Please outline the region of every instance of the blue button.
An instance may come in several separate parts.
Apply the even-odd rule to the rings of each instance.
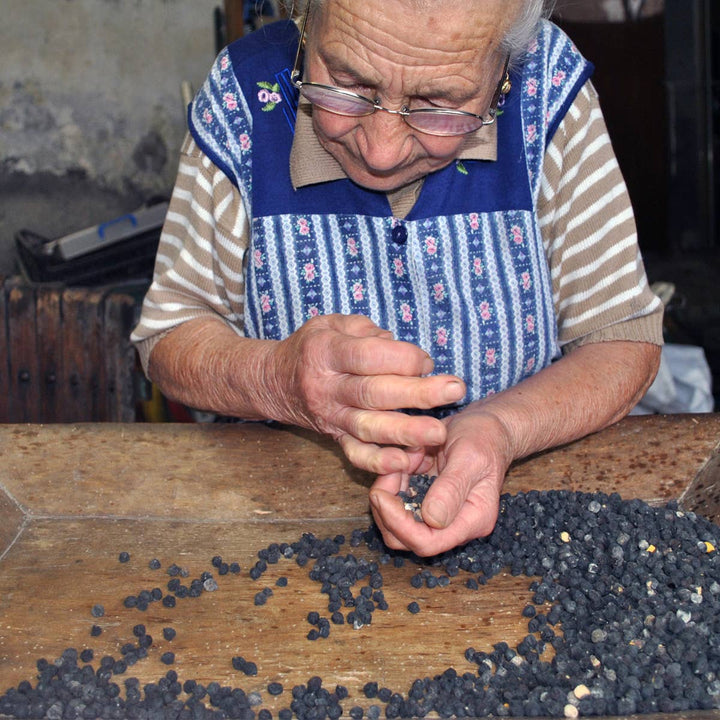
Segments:
[[[404,244],[407,240],[408,233],[406,228],[403,224],[399,224],[392,228],[391,234],[393,242],[397,244]]]

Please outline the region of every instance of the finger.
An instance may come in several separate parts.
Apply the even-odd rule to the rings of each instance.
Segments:
[[[383,532],[383,537],[391,537],[395,544],[412,551],[421,556],[427,556],[437,554],[434,550],[436,544],[432,535],[439,533],[418,520],[413,513],[405,509],[402,499],[397,496],[377,487],[373,486],[370,492],[370,500],[376,522]]]
[[[380,475],[376,478],[372,486],[371,490],[375,489],[380,490],[391,495],[397,495],[400,491],[407,490],[409,483],[409,474],[405,472],[394,472]]]
[[[436,554],[464,544],[471,540],[489,535],[495,526],[499,510],[499,493],[492,481],[482,481],[475,485],[467,501],[462,507],[450,526],[440,530],[431,528],[432,539],[423,550],[428,553]],[[398,538],[402,542],[402,535]]]
[[[468,499],[472,490],[482,481],[486,471],[478,462],[477,453],[470,444],[464,451],[461,443],[455,443],[452,448],[446,448],[443,454],[443,461],[437,478],[428,491],[423,502],[422,514],[424,522],[431,527],[438,529],[446,528],[453,523]]]
[[[390,498],[394,497],[390,494],[379,490],[373,490],[370,494],[370,498],[371,508],[375,522],[381,534],[386,545],[392,549],[405,551],[411,549],[400,541],[388,528],[384,521],[381,509],[382,499],[378,501],[378,497],[387,494]],[[397,498],[398,502],[401,499]]]
[[[475,485],[468,499],[458,514],[454,523],[458,525],[458,534],[464,538],[462,542],[489,535],[494,529],[498,515],[500,494],[493,481],[485,480]]]
[[[458,534],[467,538],[484,536],[491,531],[497,517],[500,489],[503,483],[505,471],[496,467],[485,458],[480,457],[473,444],[456,443],[442,450],[439,466],[440,472],[424,498],[422,506],[422,516],[425,523],[436,529],[455,528]]]
[[[377,525],[383,528],[383,537],[391,537],[395,544],[391,547],[402,546],[420,556],[433,556],[464,544],[475,537],[480,537],[475,528],[477,524],[472,521],[472,515],[463,513],[451,527],[440,530],[432,528],[417,520],[410,512],[405,510],[401,499],[374,486],[370,494],[371,504]],[[483,528],[489,526],[491,531],[494,521],[481,523]]]
[[[384,475],[392,473],[407,473],[410,463],[408,456],[402,448],[396,447],[383,447],[376,444],[363,442],[352,436],[346,434],[337,439],[344,453],[352,465],[377,475]]]
[[[435,453],[427,451],[434,448],[417,447],[419,448],[404,448],[409,462],[408,475],[424,475],[429,473],[434,466],[436,461]]]
[[[405,377],[394,374],[385,374],[380,373],[368,375],[352,374],[343,376],[337,385],[337,401],[345,406],[371,410],[394,410],[400,408],[429,409],[459,402],[466,394],[466,387],[463,381],[452,375],[440,375],[425,377]]]
[[[419,376],[430,374],[434,367],[434,363],[428,354],[416,345],[391,339],[386,336],[349,336],[342,333],[330,338],[331,346],[330,355],[333,359],[333,368],[336,372],[362,376],[377,375]]]
[[[412,474],[419,475],[426,475],[431,474],[431,472],[436,466],[436,461],[435,457],[424,453],[419,462],[411,471]],[[413,466],[414,455],[408,454],[410,459],[411,469]]]
[[[380,337],[390,339],[393,337],[391,332],[378,326],[368,316],[357,314],[352,315],[332,314],[323,317],[328,327],[343,334],[355,337]]]
[[[431,470],[435,470],[436,464],[436,458],[434,452],[428,452],[428,448],[403,448],[410,464],[406,471],[392,475],[382,475],[377,478],[373,485],[392,494],[397,494],[398,491],[406,491],[409,486],[410,477],[414,475],[420,475],[429,474]]]
[[[430,416],[408,415],[404,413],[387,411],[383,412],[360,410],[353,408],[341,408],[333,418],[334,423],[344,431],[363,442],[384,445],[398,445],[408,447],[443,445],[447,436],[447,427],[439,420]]]

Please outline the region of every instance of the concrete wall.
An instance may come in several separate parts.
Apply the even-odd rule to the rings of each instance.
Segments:
[[[186,126],[180,87],[184,79],[197,89],[215,57],[215,9],[223,0],[0,0],[0,272],[1,276],[13,272],[13,235],[22,226],[52,237],[108,220],[135,208],[154,195],[170,193],[177,165],[177,154]]]

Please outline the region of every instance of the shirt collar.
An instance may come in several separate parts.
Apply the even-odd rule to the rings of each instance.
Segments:
[[[295,189],[309,185],[343,179],[347,177],[334,157],[323,148],[315,134],[312,123],[312,105],[301,97],[298,109],[294,136],[290,158],[290,169],[291,181]],[[467,136],[457,160],[478,160],[495,161],[497,157],[497,125],[493,124],[484,126]]]

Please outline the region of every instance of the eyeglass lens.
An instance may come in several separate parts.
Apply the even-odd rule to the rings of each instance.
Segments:
[[[328,87],[320,87],[304,83],[301,88],[301,94],[313,104],[334,113],[350,116],[362,116],[372,114],[374,110],[374,103],[368,99],[339,92]]]
[[[458,115],[446,114],[429,109],[417,109],[407,116],[406,120],[411,127],[426,133],[437,135],[460,135],[475,131],[483,125],[483,120],[469,115]]]
[[[432,109],[418,109],[411,112],[403,117],[407,124],[418,131],[441,136],[447,136],[465,134],[476,130],[483,125],[482,119],[469,115],[458,115],[447,113]],[[302,95],[313,104],[331,112],[342,115],[358,117],[372,114],[375,110],[373,101],[361,96],[351,95],[329,87],[323,87],[307,84],[303,84],[301,88]]]

